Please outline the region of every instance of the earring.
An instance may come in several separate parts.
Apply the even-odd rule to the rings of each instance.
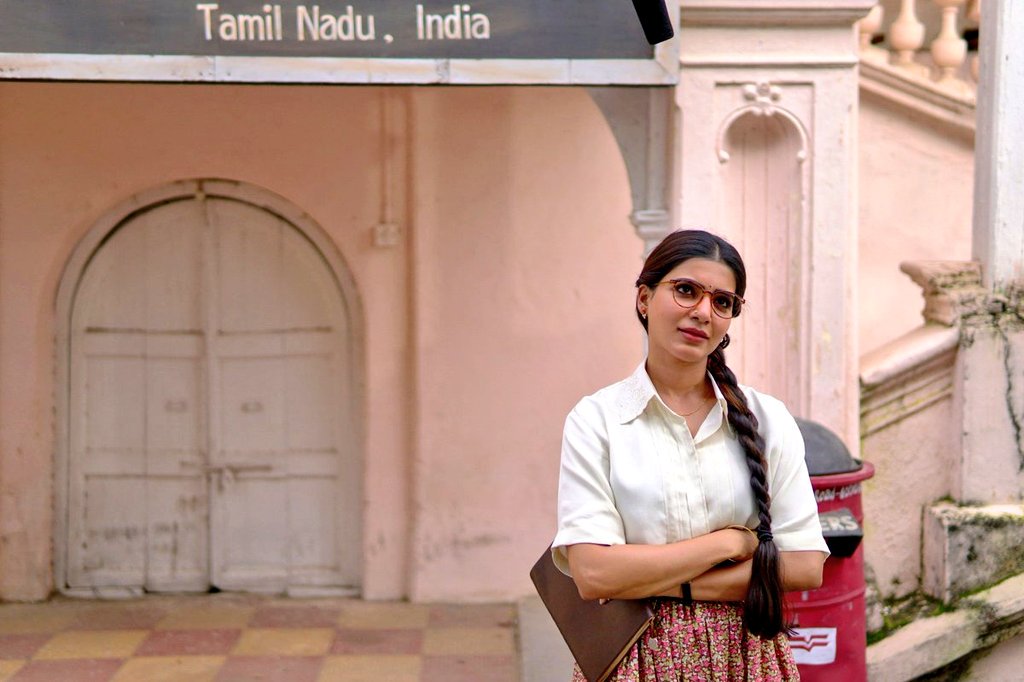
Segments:
[[[644,309],[639,311],[641,317],[645,320],[647,319],[647,313],[646,309]]]
[[[718,347],[718,349],[724,349],[729,346],[731,340],[728,334],[724,334],[723,338]]]

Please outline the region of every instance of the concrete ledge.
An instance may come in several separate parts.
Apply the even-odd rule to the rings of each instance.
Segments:
[[[968,89],[958,92],[940,87],[935,82],[917,77],[898,67],[888,64],[888,53],[880,59],[865,58],[860,61],[860,87],[862,91],[872,94],[927,117],[932,121],[951,128],[960,135],[973,138],[976,126],[976,94]]]
[[[862,356],[860,360],[860,379],[862,388],[868,390],[875,389],[929,365],[936,359],[948,355],[954,355],[959,342],[959,329],[932,323],[928,323],[911,331],[881,347]]]
[[[977,617],[972,611],[959,611],[916,621],[867,649],[868,679],[874,682],[901,682],[912,679],[948,664],[972,652],[977,646]]]
[[[916,621],[898,630],[888,637],[867,648],[868,679],[872,682],[905,682],[941,668],[980,649],[990,647],[1019,634],[1024,628],[1024,573],[965,599],[956,611]]]
[[[923,574],[922,587],[924,592],[947,603],[964,594],[1024,572],[1024,506],[1015,504],[968,507],[942,503],[926,509],[924,518],[923,549]]]
[[[862,391],[860,404],[861,438],[866,438],[932,406],[938,402],[951,399],[953,393],[954,373],[959,336],[959,329],[929,323],[910,332],[861,358],[860,382]]]
[[[981,637],[982,643],[987,647],[1024,632],[1024,572],[991,588],[973,595],[963,602],[969,606],[976,609],[980,614],[986,628]]]

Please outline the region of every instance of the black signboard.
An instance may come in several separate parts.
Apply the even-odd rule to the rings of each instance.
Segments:
[[[652,60],[655,52],[645,40],[630,0],[355,0],[325,0],[302,2],[291,0],[222,0],[215,2],[172,0],[0,0],[0,53],[11,55],[84,55],[278,57],[316,57],[404,59]]]
[[[826,543],[833,556],[840,557],[850,557],[855,552],[863,537],[863,530],[850,509],[844,508],[819,513],[819,518]]]

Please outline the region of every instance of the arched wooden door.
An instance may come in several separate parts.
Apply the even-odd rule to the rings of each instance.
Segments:
[[[152,591],[204,591],[210,589],[269,591],[310,588],[357,592],[361,559],[360,477],[353,434],[354,402],[349,320],[344,298],[322,255],[298,229],[270,211],[235,199],[200,195],[151,206],[127,219],[95,252],[81,279],[70,314],[67,583],[69,588],[139,588]]]

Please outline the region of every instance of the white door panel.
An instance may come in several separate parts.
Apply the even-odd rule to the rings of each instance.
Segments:
[[[239,456],[243,458],[250,452],[282,452],[285,443],[284,396],[281,386],[282,361],[277,357],[226,357],[222,355],[219,359],[221,420],[220,425],[220,446],[230,462]]]
[[[75,561],[71,584],[76,586],[143,585],[145,578],[146,545],[144,512],[146,499],[146,490],[141,477],[94,474],[86,474],[81,477],[80,502],[81,523],[76,536],[80,542],[72,556]]]
[[[278,217],[239,202],[211,201],[208,208],[209,221],[215,226],[217,266],[217,315],[218,331],[222,333],[268,331],[285,329],[286,307],[281,285],[283,264],[281,244],[285,229],[291,232]]]
[[[239,589],[279,591],[287,587],[288,573],[288,497],[285,479],[250,473],[238,473],[223,483],[219,506],[221,521],[215,529],[223,532],[223,542],[219,544],[221,561],[220,566],[215,566],[215,581],[222,589]]]
[[[68,562],[68,584],[72,587],[141,587],[150,590],[238,589],[276,591],[299,586],[354,587],[359,582],[360,484],[352,437],[347,313],[336,282],[318,251],[288,223],[268,211],[227,199],[180,200],[141,212],[106,241],[83,276],[72,314],[71,419]]]
[[[209,213],[217,238],[216,329],[214,352],[219,366],[214,384],[219,410],[216,459],[230,475],[214,508],[213,581],[222,587],[273,590],[281,585],[354,585],[354,574],[342,575],[338,537],[340,516],[359,513],[356,497],[339,495],[338,472],[339,415],[347,413],[334,387],[342,380],[335,360],[345,341],[336,331],[344,326],[344,311],[337,304],[336,287],[320,255],[278,217],[237,203],[212,202]],[[347,540],[358,543],[358,533]]]

